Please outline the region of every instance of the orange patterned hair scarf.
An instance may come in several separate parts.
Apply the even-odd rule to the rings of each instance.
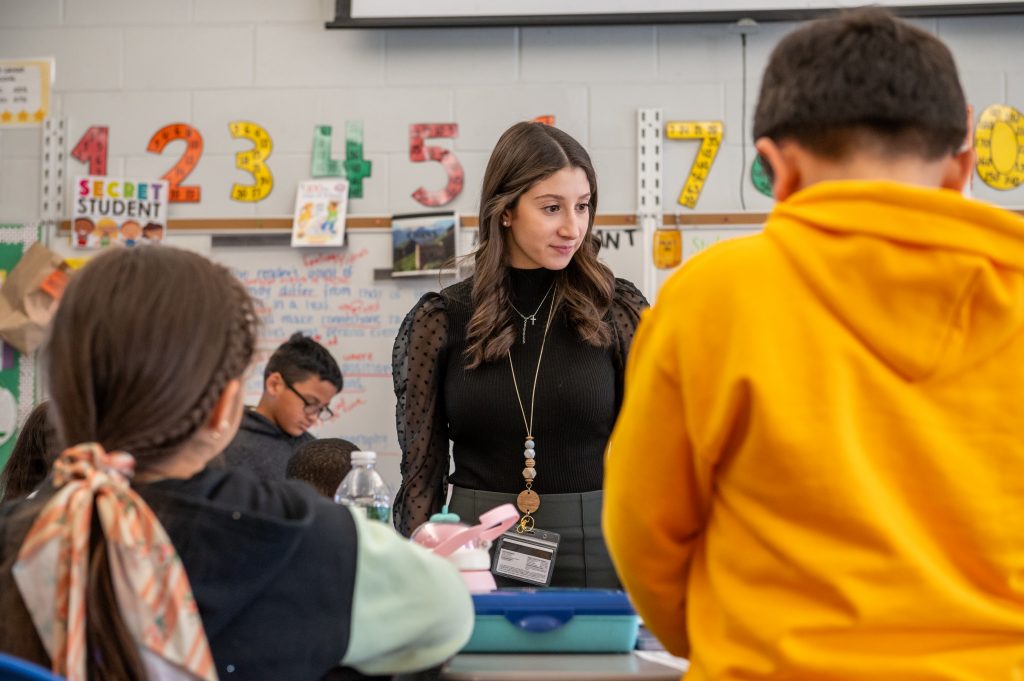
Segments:
[[[40,637],[51,658],[53,671],[73,681],[87,681],[86,616],[90,534],[94,502],[108,551],[111,578],[121,613],[151,679],[217,681],[217,676],[209,646],[185,570],[167,534],[153,512],[128,483],[136,462],[130,454],[119,452],[106,453],[100,445],[91,442],[65,450],[54,465],[53,482],[58,491],[39,514],[22,545],[13,575]]]

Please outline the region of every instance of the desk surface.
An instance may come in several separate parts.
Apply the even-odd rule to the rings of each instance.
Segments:
[[[679,681],[685,669],[685,661],[662,654],[634,653],[623,654],[462,654],[455,657],[445,666],[440,678],[445,681],[537,681],[541,679],[555,681]],[[660,658],[670,662],[666,664],[654,661]]]

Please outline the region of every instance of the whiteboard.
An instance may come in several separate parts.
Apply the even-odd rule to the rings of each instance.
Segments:
[[[330,405],[336,416],[311,430],[317,437],[340,437],[356,443],[360,448],[378,451],[380,473],[395,491],[400,480],[400,451],[397,440],[391,357],[395,337],[406,314],[426,291],[437,291],[455,281],[453,277],[375,279],[374,270],[390,268],[392,263],[390,229],[349,230],[347,247],[339,249],[295,249],[284,246],[214,245],[209,257],[228,266],[257,301],[261,323],[256,358],[244,381],[246,404],[256,405],[262,392],[263,371],[270,354],[293,333],[300,332],[318,339],[336,358],[344,376],[344,388]],[[599,229],[602,242],[601,257],[618,276],[639,284],[642,277],[644,251],[639,228]],[[688,258],[716,242],[758,231],[750,228],[691,228],[684,230],[684,256]],[[461,232],[462,252],[469,252],[475,243],[476,229]]]
[[[719,21],[747,18],[762,20],[791,20],[815,16],[840,8],[858,7],[869,3],[859,0],[632,0],[628,4],[618,0],[407,0],[351,0],[337,3],[336,20],[327,24],[327,28],[357,28],[423,26],[552,25],[619,24]],[[995,14],[1020,12],[1024,7],[1024,3],[1010,0],[875,0],[872,4],[891,8],[905,15],[937,16],[955,14]]]
[[[311,430],[317,437],[342,437],[379,454],[379,468],[387,483],[397,490],[400,456],[395,426],[395,404],[391,368],[391,351],[403,317],[425,292],[442,287],[437,277],[418,279],[402,278],[374,281],[374,269],[391,267],[391,237],[389,230],[349,230],[347,247],[340,249],[295,249],[278,246],[215,246],[210,257],[228,266],[258,302],[258,312],[261,323],[256,357],[243,385],[247,404],[256,405],[262,392],[263,370],[272,351],[297,331],[316,338],[333,354],[344,375],[344,389],[330,404],[336,416]],[[442,285],[455,282],[448,276]]]
[[[352,18],[389,17],[520,16],[573,15],[615,14],[627,11],[631,14],[648,14],[720,11],[756,12],[847,8],[865,6],[864,0],[631,0],[627,5],[620,0],[490,0],[483,2],[475,0],[351,0],[351,14]],[[871,5],[893,7],[952,7],[968,9],[974,6],[987,12],[1000,5],[1014,6],[1022,3],[1008,0],[877,0]]]

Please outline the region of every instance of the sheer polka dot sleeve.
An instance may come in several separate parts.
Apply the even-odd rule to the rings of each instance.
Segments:
[[[616,410],[621,405],[624,387],[624,376],[627,356],[643,311],[649,307],[649,303],[641,291],[632,283],[623,279],[616,279],[614,297],[610,312],[611,316],[610,322],[613,329],[616,341],[615,353],[616,367]]]
[[[427,293],[404,319],[395,342],[392,361],[395,391],[397,399],[396,419],[398,440],[402,451],[401,471],[402,481],[394,505],[395,527],[406,536],[442,507],[445,497],[445,479],[449,465],[449,439],[443,392],[443,382],[447,336],[447,318],[444,298],[436,293]]]

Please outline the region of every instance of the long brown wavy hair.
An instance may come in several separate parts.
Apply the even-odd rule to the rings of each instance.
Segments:
[[[50,416],[63,443],[99,442],[107,451],[123,450],[133,454],[138,474],[173,455],[205,425],[229,381],[240,378],[254,355],[256,318],[253,302],[240,282],[226,269],[196,254],[164,246],[111,249],[95,258],[69,283],[54,319],[44,357],[51,400]],[[105,541],[94,516],[86,603],[88,679],[146,679],[145,671],[126,627],[113,590]],[[27,653],[38,647],[27,611],[19,606],[0,630],[0,649]]]
[[[591,192],[587,232],[580,247],[566,268],[556,274],[555,305],[562,306],[581,340],[594,346],[607,347],[612,343],[612,332],[604,317],[611,304],[614,292],[614,277],[610,269],[597,260],[598,242],[592,233],[598,194],[596,175],[588,153],[574,138],[557,128],[536,122],[522,122],[514,125],[501,136],[492,153],[484,175],[479,215],[479,246],[474,254],[473,311],[467,330],[467,369],[504,357],[516,338],[510,298],[509,258],[502,216],[515,208],[520,197],[534,185],[564,168],[581,168],[587,176]]]

